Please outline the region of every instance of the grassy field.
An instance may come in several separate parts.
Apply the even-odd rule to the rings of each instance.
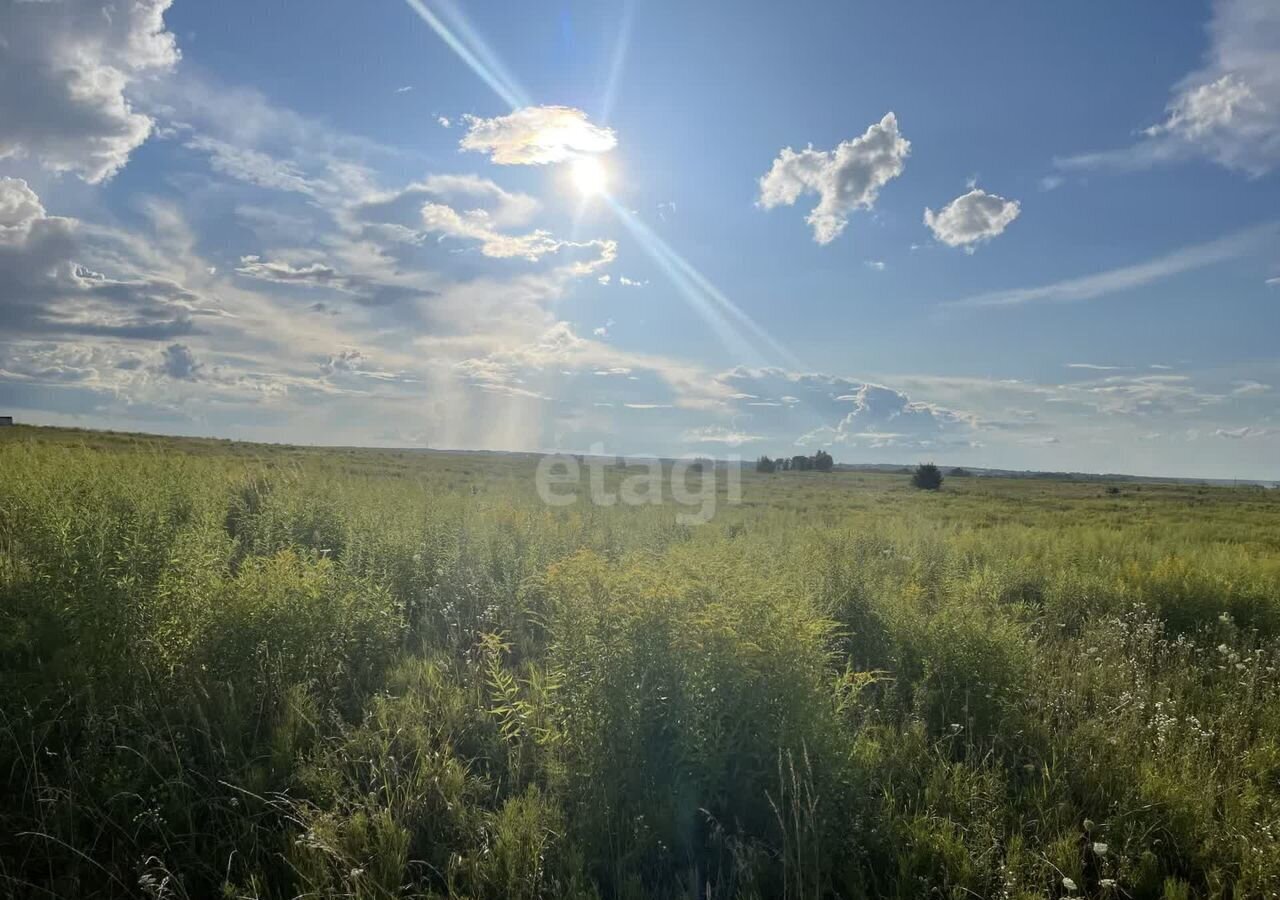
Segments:
[[[546,506],[535,493],[532,457],[294,448],[15,428],[0,431],[0,894],[24,897],[913,898],[1280,897],[1280,491],[1176,486],[949,478],[940,493],[916,491],[901,474],[745,473],[740,505],[720,503],[709,525],[678,524],[673,506]]]

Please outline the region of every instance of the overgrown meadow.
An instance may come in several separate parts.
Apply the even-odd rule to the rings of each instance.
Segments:
[[[805,472],[743,475],[741,506],[721,506],[709,525],[678,525],[673,506],[548,506],[537,500],[532,457],[284,448],[12,429],[0,442],[0,894],[18,897],[431,898],[1250,898],[1280,895],[1280,491],[1175,486],[948,478],[941,492],[916,491],[903,476]]]

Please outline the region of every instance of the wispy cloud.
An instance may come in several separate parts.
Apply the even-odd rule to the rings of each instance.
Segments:
[[[1055,160],[1059,168],[1128,171],[1197,158],[1206,158],[1226,168],[1260,177],[1280,163],[1280,44],[1275,39],[1280,30],[1280,7],[1272,0],[1217,0],[1209,27],[1210,43],[1205,66],[1183,78],[1173,89],[1162,121],[1141,130],[1140,140],[1128,146],[1100,152],[1085,153]]]
[[[1036,303],[1084,301],[1135,288],[1166,279],[1178,274],[1246,256],[1274,242],[1280,230],[1276,222],[1272,222],[1237,232],[1209,242],[1190,246],[1142,263],[1043,285],[982,293],[944,304],[945,307],[966,308],[1005,307]]]

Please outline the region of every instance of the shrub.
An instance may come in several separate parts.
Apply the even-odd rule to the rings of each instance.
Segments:
[[[912,483],[917,489],[932,490],[939,490],[943,482],[943,477],[939,468],[934,463],[922,463],[917,466],[912,474]]]

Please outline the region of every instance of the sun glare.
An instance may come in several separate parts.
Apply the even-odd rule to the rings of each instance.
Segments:
[[[579,194],[586,198],[602,195],[607,192],[608,184],[608,172],[600,160],[593,156],[581,156],[572,163],[571,170],[572,181]]]

